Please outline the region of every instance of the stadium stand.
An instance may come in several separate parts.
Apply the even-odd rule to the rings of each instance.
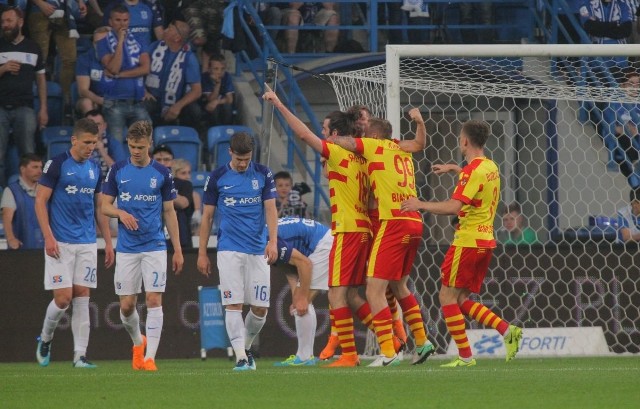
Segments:
[[[64,104],[61,86],[57,83],[52,81],[47,81],[47,99],[48,115],[49,119],[48,126],[59,126],[63,124],[64,108]],[[37,112],[39,109],[39,100],[37,97],[37,88],[34,83],[33,89],[34,95],[34,108]]]
[[[163,144],[168,145],[172,150],[176,159],[181,158],[189,161],[192,167],[192,171],[197,171],[200,167],[200,158],[201,142],[197,132],[194,128],[182,126],[159,126],[154,129],[153,139],[156,147]]]

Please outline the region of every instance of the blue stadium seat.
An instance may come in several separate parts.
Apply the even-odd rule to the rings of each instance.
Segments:
[[[73,131],[73,127],[69,126],[50,126],[43,129],[41,133],[41,138],[43,145],[48,146],[48,143],[54,140],[64,140],[70,142]]]
[[[229,146],[229,142],[232,135],[238,132],[245,132],[253,136],[255,144],[254,155],[253,161],[259,159],[260,148],[256,137],[252,129],[246,126],[232,125],[224,125],[222,126],[216,126],[209,128],[207,135],[207,145],[210,158],[210,162],[212,169],[222,166],[230,161]]]
[[[74,81],[71,85],[70,93],[71,103],[73,108],[75,109],[76,104],[79,98],[78,87],[76,82]]]
[[[154,129],[154,139],[155,147],[164,144],[169,146],[173,151],[175,159],[181,158],[187,160],[191,163],[193,172],[199,169],[200,159],[201,142],[199,138],[198,133],[194,128],[183,126],[159,126]]]
[[[49,119],[48,126],[58,126],[62,124],[64,113],[64,104],[61,87],[58,83],[51,81],[47,81],[47,99],[48,115]],[[37,112],[39,109],[39,103],[37,88],[35,83],[33,87],[34,99],[34,108]]]
[[[198,192],[202,198],[206,181],[208,176],[209,176],[210,172],[204,171],[192,171],[192,175],[191,179],[193,186],[194,191]]]
[[[19,160],[20,160],[17,146],[11,142],[7,148],[6,156],[5,157],[6,161],[5,170],[5,176],[9,178],[9,175],[18,174],[19,172]]]
[[[68,151],[71,147],[71,143],[70,139],[62,140],[64,139],[54,139],[47,144],[47,158],[50,159],[64,152]]]

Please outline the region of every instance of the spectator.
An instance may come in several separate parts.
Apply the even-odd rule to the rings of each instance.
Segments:
[[[193,190],[191,201],[193,207],[191,215],[187,211],[188,221],[187,225],[189,226],[192,233],[198,234],[201,218],[202,200],[200,195],[197,191]],[[177,185],[187,181],[192,187],[191,178],[191,171],[192,171],[190,162],[184,159],[175,159],[173,163],[172,174]]]
[[[640,137],[638,134],[638,126],[640,123],[640,107],[638,103],[630,103],[612,102],[604,111],[605,117],[609,123],[609,130],[616,136],[618,151],[614,152],[614,159],[619,166],[621,172],[628,180],[632,188],[638,187],[640,172],[634,171],[634,167],[633,163],[640,159]],[[640,94],[640,74],[632,67],[625,67],[622,72],[620,88],[624,91],[625,97],[633,99],[637,99]]]
[[[307,205],[302,199],[302,195],[310,190],[306,184],[301,184],[297,185],[297,189],[293,189],[293,180],[289,172],[281,171],[274,175],[274,179],[276,186],[276,206],[279,218],[290,216],[305,217]],[[306,191],[300,192],[304,187],[306,187]]]
[[[476,24],[489,25],[493,25],[493,7],[491,1],[484,1],[482,2],[472,2],[460,3],[460,21],[462,25],[471,25]],[[461,29],[462,40],[464,44],[492,44],[495,36],[492,29]]]
[[[154,37],[158,40],[162,40],[164,35],[162,9],[157,5],[145,0],[112,0],[104,10],[103,21],[103,25],[109,25],[110,13],[115,7],[122,6],[129,10],[130,18],[129,27],[130,31],[141,46],[145,49],[152,43]]]
[[[519,204],[514,202],[508,205],[507,209],[503,217],[503,226],[498,235],[500,242],[505,245],[535,244],[538,243],[536,232],[529,227],[525,227],[525,220]]]
[[[339,26],[339,17],[335,9],[335,3],[323,2],[291,2],[289,9],[284,10],[283,15],[283,25],[294,26],[302,26],[305,24],[319,26]],[[326,29],[322,31],[323,33],[323,46],[310,51],[329,52],[333,52],[338,40],[339,33],[339,29]],[[292,54],[296,52],[299,48],[306,48],[303,46],[299,46],[298,41],[299,33],[299,29],[287,29],[285,32],[286,52]],[[306,32],[307,39],[311,38],[312,33]]]
[[[84,0],[32,0],[35,7],[31,8],[28,17],[29,32],[31,37],[40,47],[44,64],[47,64],[50,42],[53,37],[61,61],[60,82],[63,93],[65,104],[70,104],[71,96],[69,91],[74,80],[77,55],[77,49],[76,44],[79,37],[75,20],[86,15],[87,9]]]
[[[110,12],[109,24],[112,30],[108,32],[106,37],[97,43],[97,55],[105,70],[106,82],[105,80],[104,106],[103,113],[112,134],[119,143],[123,141],[124,127],[140,120],[151,120],[142,102],[144,95],[144,76],[148,74],[150,69],[150,61],[148,52],[144,50],[129,30],[129,22],[130,14],[126,7],[120,5],[112,8]]]
[[[0,41],[0,186],[6,186],[5,163],[5,156],[11,129],[20,155],[34,152],[36,127],[45,127],[48,121],[47,102],[47,93],[44,62],[39,48],[37,44],[23,35],[24,16],[22,11],[17,8],[3,10],[1,17],[2,37]],[[37,117],[33,107],[33,85],[35,81],[40,105]]]
[[[226,71],[226,65],[224,56],[218,54],[213,56],[209,60],[208,71],[202,74],[202,106],[205,112],[206,123],[207,127],[219,125],[228,125],[233,124],[233,117],[235,94],[235,90],[232,79],[231,74]]]
[[[3,195],[0,204],[8,248],[13,250],[22,249],[44,249],[44,238],[35,214],[35,195],[37,183],[42,173],[42,161],[40,157],[32,153],[23,155],[20,160],[20,174],[18,180],[9,184]]]
[[[104,174],[106,174],[109,168],[116,162],[127,159],[127,157],[122,144],[117,141],[109,134],[107,124],[100,110],[90,110],[84,116],[94,121],[98,126],[98,141],[95,149],[92,154],[92,158],[99,163]]]
[[[76,68],[76,80],[79,99],[76,105],[76,111],[82,116],[87,113],[83,109],[90,106],[92,110],[102,106],[104,101],[103,97],[107,80],[104,74],[104,68],[97,55],[97,44],[106,37],[111,30],[110,26],[103,26],[96,29],[93,34],[92,43],[92,47],[80,56],[77,61]],[[93,103],[91,105],[86,101],[87,99]]]
[[[202,46],[204,51],[210,54],[219,53],[220,49],[221,35],[223,19],[223,11],[226,5],[224,0],[182,0],[182,12],[191,28],[191,42],[196,46]]]
[[[192,248],[191,229],[190,221],[194,211],[193,186],[189,180],[179,179],[174,178],[173,180],[177,195],[176,199],[173,201],[178,223],[179,240],[182,248]],[[152,151],[152,156],[155,161],[165,166],[171,170],[173,175],[174,156],[173,152],[169,146],[165,145],[159,145]],[[167,245],[171,247],[171,241],[167,239]],[[164,235],[167,236],[166,230]]]
[[[189,26],[184,20],[176,19],[169,24],[165,31],[164,40],[154,42],[148,50],[151,57],[151,70],[145,81],[146,89],[144,101],[144,105],[156,124],[166,124],[179,122],[183,125],[197,128],[199,124],[200,111],[197,102],[202,93],[200,68],[196,54],[192,52],[188,43],[189,33]]]
[[[630,192],[630,204],[622,208],[617,212],[618,222],[618,229],[619,227],[618,235],[619,239],[624,242],[640,242],[640,189],[632,189]]]

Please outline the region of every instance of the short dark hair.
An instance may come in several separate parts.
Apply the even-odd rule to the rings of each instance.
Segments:
[[[130,13],[127,7],[122,4],[118,4],[111,9],[109,16],[110,18],[114,15],[113,14],[119,13],[120,14],[130,14]]]
[[[285,171],[278,171],[274,176],[274,181],[280,179],[287,179],[292,181],[293,180],[291,175],[289,172]]]
[[[521,208],[520,204],[516,202],[511,202],[506,208],[505,214],[511,213],[512,212],[516,212],[519,214],[521,214]]]
[[[252,136],[245,132],[236,132],[230,139],[230,150],[234,153],[238,155],[244,155],[253,152],[254,148],[254,141]]]
[[[73,136],[77,137],[83,133],[91,133],[89,134],[97,135],[99,131],[97,124],[92,120],[88,118],[81,118],[75,122],[73,129]]]
[[[34,153],[26,153],[21,156],[19,162],[19,167],[24,167],[28,165],[29,163],[34,162],[42,162],[42,158],[38,155]]]
[[[484,121],[478,120],[470,120],[463,123],[462,127],[462,131],[466,136],[470,140],[471,144],[479,148],[483,148],[487,141],[490,134],[491,129],[488,123]]]
[[[366,111],[369,115],[371,115],[371,111],[370,110],[367,106],[363,105],[354,105],[347,109],[347,112],[356,115],[356,119],[360,119],[362,115],[362,111]]]
[[[155,147],[152,152],[152,156],[156,155],[158,153],[164,152],[170,154],[173,158],[174,154],[172,150],[168,145],[164,144],[163,144]]]
[[[354,135],[356,131],[355,125],[356,115],[355,113],[351,113],[339,111],[332,111],[324,118],[329,120],[329,131],[332,132],[335,130],[339,136],[347,136]]]
[[[630,202],[636,200],[640,201],[640,188],[635,188],[637,189],[632,189],[630,192]]]
[[[225,59],[224,55],[217,53],[211,55],[209,60],[209,64],[214,61],[220,62],[222,63],[226,63],[226,59]]]
[[[22,9],[20,7],[16,6],[5,6],[1,8],[1,10],[0,14],[3,14],[10,11],[14,11],[16,15],[19,19],[24,19],[24,13]]]
[[[93,109],[89,111],[88,111],[84,114],[84,118],[99,116],[102,116],[104,119],[104,115],[101,110],[102,109]]]

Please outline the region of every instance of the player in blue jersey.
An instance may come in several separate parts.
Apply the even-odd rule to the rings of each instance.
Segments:
[[[315,365],[316,360],[313,356],[313,351],[317,322],[313,301],[319,291],[328,291],[329,256],[333,242],[333,237],[329,228],[312,220],[294,217],[286,217],[278,220],[278,261],[293,265],[297,270],[297,276],[288,272],[286,274],[292,293],[291,313],[294,317],[298,342],[298,351],[286,360],[275,364],[275,366],[300,366]]]
[[[38,341],[36,356],[41,366],[47,366],[50,360],[51,344],[56,327],[70,304],[73,304],[71,324],[74,341],[74,368],[96,368],[86,357],[90,329],[89,306],[90,289],[97,286],[97,268],[96,219],[105,240],[105,267],[110,267],[114,260],[114,253],[107,219],[98,210],[101,187],[101,173],[99,165],[90,159],[98,140],[98,126],[87,118],[77,121],[73,129],[70,150],[53,158],[46,163],[36,191],[35,208],[37,218],[45,240],[45,265],[44,284],[46,290],[53,290],[53,299],[47,308],[42,331]]]
[[[205,185],[203,201],[204,207],[199,237],[198,270],[208,276],[211,270],[207,247],[215,210],[220,213],[220,225],[218,233],[217,260],[223,304],[226,310],[226,330],[235,353],[237,362],[234,371],[255,370],[256,366],[252,354],[248,351],[254,339],[264,325],[269,305],[270,287],[270,265],[277,260],[277,212],[275,202],[276,191],[271,169],[251,161],[254,145],[253,139],[249,134],[241,132],[231,136],[229,150],[231,162],[212,171]],[[244,322],[242,315],[243,303],[251,306]]]
[[[134,344],[132,366],[134,370],[156,371],[155,357],[159,343],[163,325],[162,294],[166,290],[167,254],[163,226],[163,217],[175,252],[171,261],[173,270],[177,275],[183,267],[183,257],[179,237],[177,220],[173,202],[176,197],[172,176],[168,168],[150,158],[149,151],[152,144],[152,127],[149,121],[137,121],[129,127],[127,136],[130,158],[112,165],[103,184],[102,210],[105,215],[119,220],[116,266],[114,280],[116,293],[120,300],[120,317]],[[145,288],[147,310],[146,337],[141,334],[139,316],[136,309],[137,295],[142,290],[142,282]],[[117,197],[118,209],[113,205]]]

